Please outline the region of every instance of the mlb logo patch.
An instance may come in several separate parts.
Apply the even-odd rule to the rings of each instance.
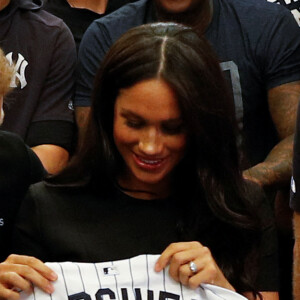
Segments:
[[[119,273],[116,267],[112,266],[110,267],[104,267],[103,270],[103,274],[107,276],[119,275]]]

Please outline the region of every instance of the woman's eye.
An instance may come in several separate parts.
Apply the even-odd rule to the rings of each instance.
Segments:
[[[183,132],[183,124],[170,125],[166,124],[162,126],[162,131],[166,134],[172,135],[179,134]]]
[[[143,126],[143,122],[136,120],[126,120],[126,125],[131,128],[135,128],[138,129],[142,127]]]

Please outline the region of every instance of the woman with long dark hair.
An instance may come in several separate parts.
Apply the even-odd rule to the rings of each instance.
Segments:
[[[107,55],[97,75],[89,124],[84,141],[66,169],[43,183],[32,186],[20,212],[14,239],[16,253],[34,256],[43,261],[61,261],[94,262],[123,259],[142,254],[161,254],[154,268],[157,272],[169,265],[170,275],[176,280],[193,288],[203,283],[209,283],[245,294],[251,299],[255,299],[259,291],[263,291],[264,299],[277,299],[276,286],[276,248],[271,224],[261,222],[261,214],[266,222],[267,212],[263,203],[254,197],[258,189],[254,185],[243,181],[239,165],[233,104],[217,60],[207,42],[198,36],[190,29],[179,25],[158,23],[139,27],[129,31],[114,44]],[[6,263],[23,262],[45,276],[49,280],[54,279],[42,272],[43,264],[35,259],[29,261],[25,257],[11,256]],[[6,282],[6,286],[26,288],[25,282],[12,280]],[[32,276],[30,280],[43,287],[42,283]],[[272,279],[265,279],[271,273]]]

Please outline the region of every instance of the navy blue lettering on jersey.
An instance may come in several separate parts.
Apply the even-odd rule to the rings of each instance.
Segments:
[[[95,297],[96,295],[96,300],[102,300],[106,299],[103,297],[106,295],[110,298],[108,299],[115,300],[116,298],[115,294],[111,289],[107,288],[102,288],[97,291]]]
[[[96,300],[105,300],[104,296],[106,295],[112,300],[116,300],[116,295],[111,289],[107,288],[105,289],[100,289],[96,292],[95,296]],[[159,298],[154,300],[168,300],[166,299],[178,300],[180,299],[180,295],[174,294],[169,292],[161,291],[159,293]],[[91,296],[84,292],[81,292],[76,294],[70,295],[68,297],[69,300],[91,300]],[[148,296],[146,299],[142,299],[141,294],[141,289],[137,288],[139,289],[135,289],[136,300],[153,300],[153,291],[149,290],[146,292],[148,292]],[[121,289],[122,300],[128,300],[128,291],[125,287]]]
[[[84,292],[81,292],[76,294],[70,295],[69,294],[68,299],[71,300],[91,300],[91,296]],[[99,299],[97,298],[96,298],[97,300]],[[102,300],[101,297],[100,299]]]
[[[242,130],[244,148],[247,149],[248,167],[264,160],[269,151],[277,144],[278,138],[269,112],[267,94],[270,89],[289,82],[300,80],[300,29],[293,16],[288,10],[281,6],[266,1],[246,0],[213,0],[214,8],[213,19],[205,34],[219,57],[223,69],[232,89],[235,103],[238,123]],[[75,96],[75,106],[89,106],[93,80],[99,66],[104,56],[114,41],[131,28],[139,25],[156,21],[152,13],[151,0],[142,0],[126,5],[113,13],[99,20],[94,21],[85,34],[83,38],[79,52],[78,78]]]

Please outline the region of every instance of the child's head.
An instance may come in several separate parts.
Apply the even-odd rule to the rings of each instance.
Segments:
[[[13,68],[9,63],[4,54],[2,50],[0,48],[0,96],[5,96],[10,89],[10,84],[13,74]]]

